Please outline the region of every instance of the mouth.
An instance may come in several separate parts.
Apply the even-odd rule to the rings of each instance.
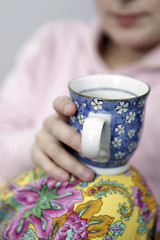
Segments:
[[[110,14],[112,15],[112,17],[117,21],[115,22],[119,22],[117,23],[124,26],[129,26],[135,24],[142,19],[148,14],[144,13],[131,13],[127,14],[115,13]]]

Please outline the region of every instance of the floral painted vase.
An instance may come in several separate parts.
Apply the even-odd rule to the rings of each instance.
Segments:
[[[1,191],[0,196],[0,239],[9,240],[31,240],[35,239],[76,240],[86,239],[103,240],[143,240],[160,239],[160,211],[153,196],[148,187],[145,181],[137,171],[132,166],[130,169],[123,174],[111,176],[96,175],[93,181],[87,182],[83,182],[72,176],[68,182],[58,182],[44,174],[40,169],[35,169],[22,175]]]

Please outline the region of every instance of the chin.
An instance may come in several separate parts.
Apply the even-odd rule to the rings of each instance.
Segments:
[[[151,47],[153,44],[151,40],[149,42],[149,40],[148,36],[143,35],[141,34],[131,33],[127,34],[121,33],[122,34],[118,33],[120,34],[117,33],[117,34],[110,36],[116,44],[120,46],[125,48],[129,48],[142,49]]]
[[[147,43],[145,46],[143,42],[132,39],[125,39],[121,38],[123,39],[118,39],[118,41],[115,41],[115,43],[124,48],[127,48],[138,49],[147,47]]]

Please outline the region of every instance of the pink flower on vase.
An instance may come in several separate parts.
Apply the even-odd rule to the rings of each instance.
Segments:
[[[157,206],[157,210],[156,211],[157,215],[156,224],[156,228],[157,232],[160,232],[160,206]]]
[[[143,195],[140,189],[136,186],[132,187],[133,192],[134,200],[135,205],[137,205],[139,209],[139,212],[142,211],[142,217],[144,221],[149,222],[154,215],[152,211],[149,211],[148,207],[148,203],[144,202],[143,197]]]
[[[57,240],[61,239],[65,239],[80,240],[86,238],[89,232],[87,229],[89,225],[87,223],[87,219],[81,219],[77,213],[71,213],[68,218],[64,223],[59,229],[54,239]]]
[[[151,211],[149,211],[148,206],[147,202],[146,204],[145,202],[143,205],[143,210],[142,217],[144,221],[149,222],[151,220],[154,215],[155,214]]]
[[[14,198],[17,202],[22,204],[23,208],[20,210],[12,221],[8,226],[5,232],[5,237],[11,240],[19,240],[24,235],[27,230],[29,223],[33,224],[36,230],[36,234],[38,238],[48,239],[52,232],[54,227],[52,226],[53,218],[60,217],[68,212],[72,211],[75,203],[80,202],[84,199],[83,198],[81,191],[69,186],[68,182],[64,182],[62,183],[54,181],[51,177],[45,177],[40,179],[36,182],[31,183],[23,187],[20,187],[14,191]]]
[[[133,186],[135,187],[132,187],[134,199],[135,206],[136,204],[139,208],[139,211],[141,211],[143,207],[143,203],[142,196],[143,196],[141,191],[140,190],[137,186]]]

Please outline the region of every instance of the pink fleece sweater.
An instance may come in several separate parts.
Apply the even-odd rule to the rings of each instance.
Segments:
[[[0,98],[0,182],[13,178],[22,172],[33,167],[30,156],[30,150],[33,143],[36,131],[40,128],[44,119],[48,116],[53,113],[52,104],[53,100],[58,96],[63,95],[68,95],[68,82],[72,79],[86,74],[107,73],[127,75],[141,80],[147,83],[151,86],[151,91],[147,101],[144,129],[142,137],[139,146],[131,160],[132,164],[137,167],[147,180],[155,196],[160,203],[160,143],[160,117],[159,113],[160,97],[160,46],[158,46],[137,63],[113,70],[103,62],[97,50],[97,45],[100,35],[100,30],[98,26],[93,24],[90,25],[82,22],[66,22],[68,23],[58,22],[54,23],[50,22],[37,31],[31,40],[24,45],[18,56],[14,67],[7,77],[1,89]]]

